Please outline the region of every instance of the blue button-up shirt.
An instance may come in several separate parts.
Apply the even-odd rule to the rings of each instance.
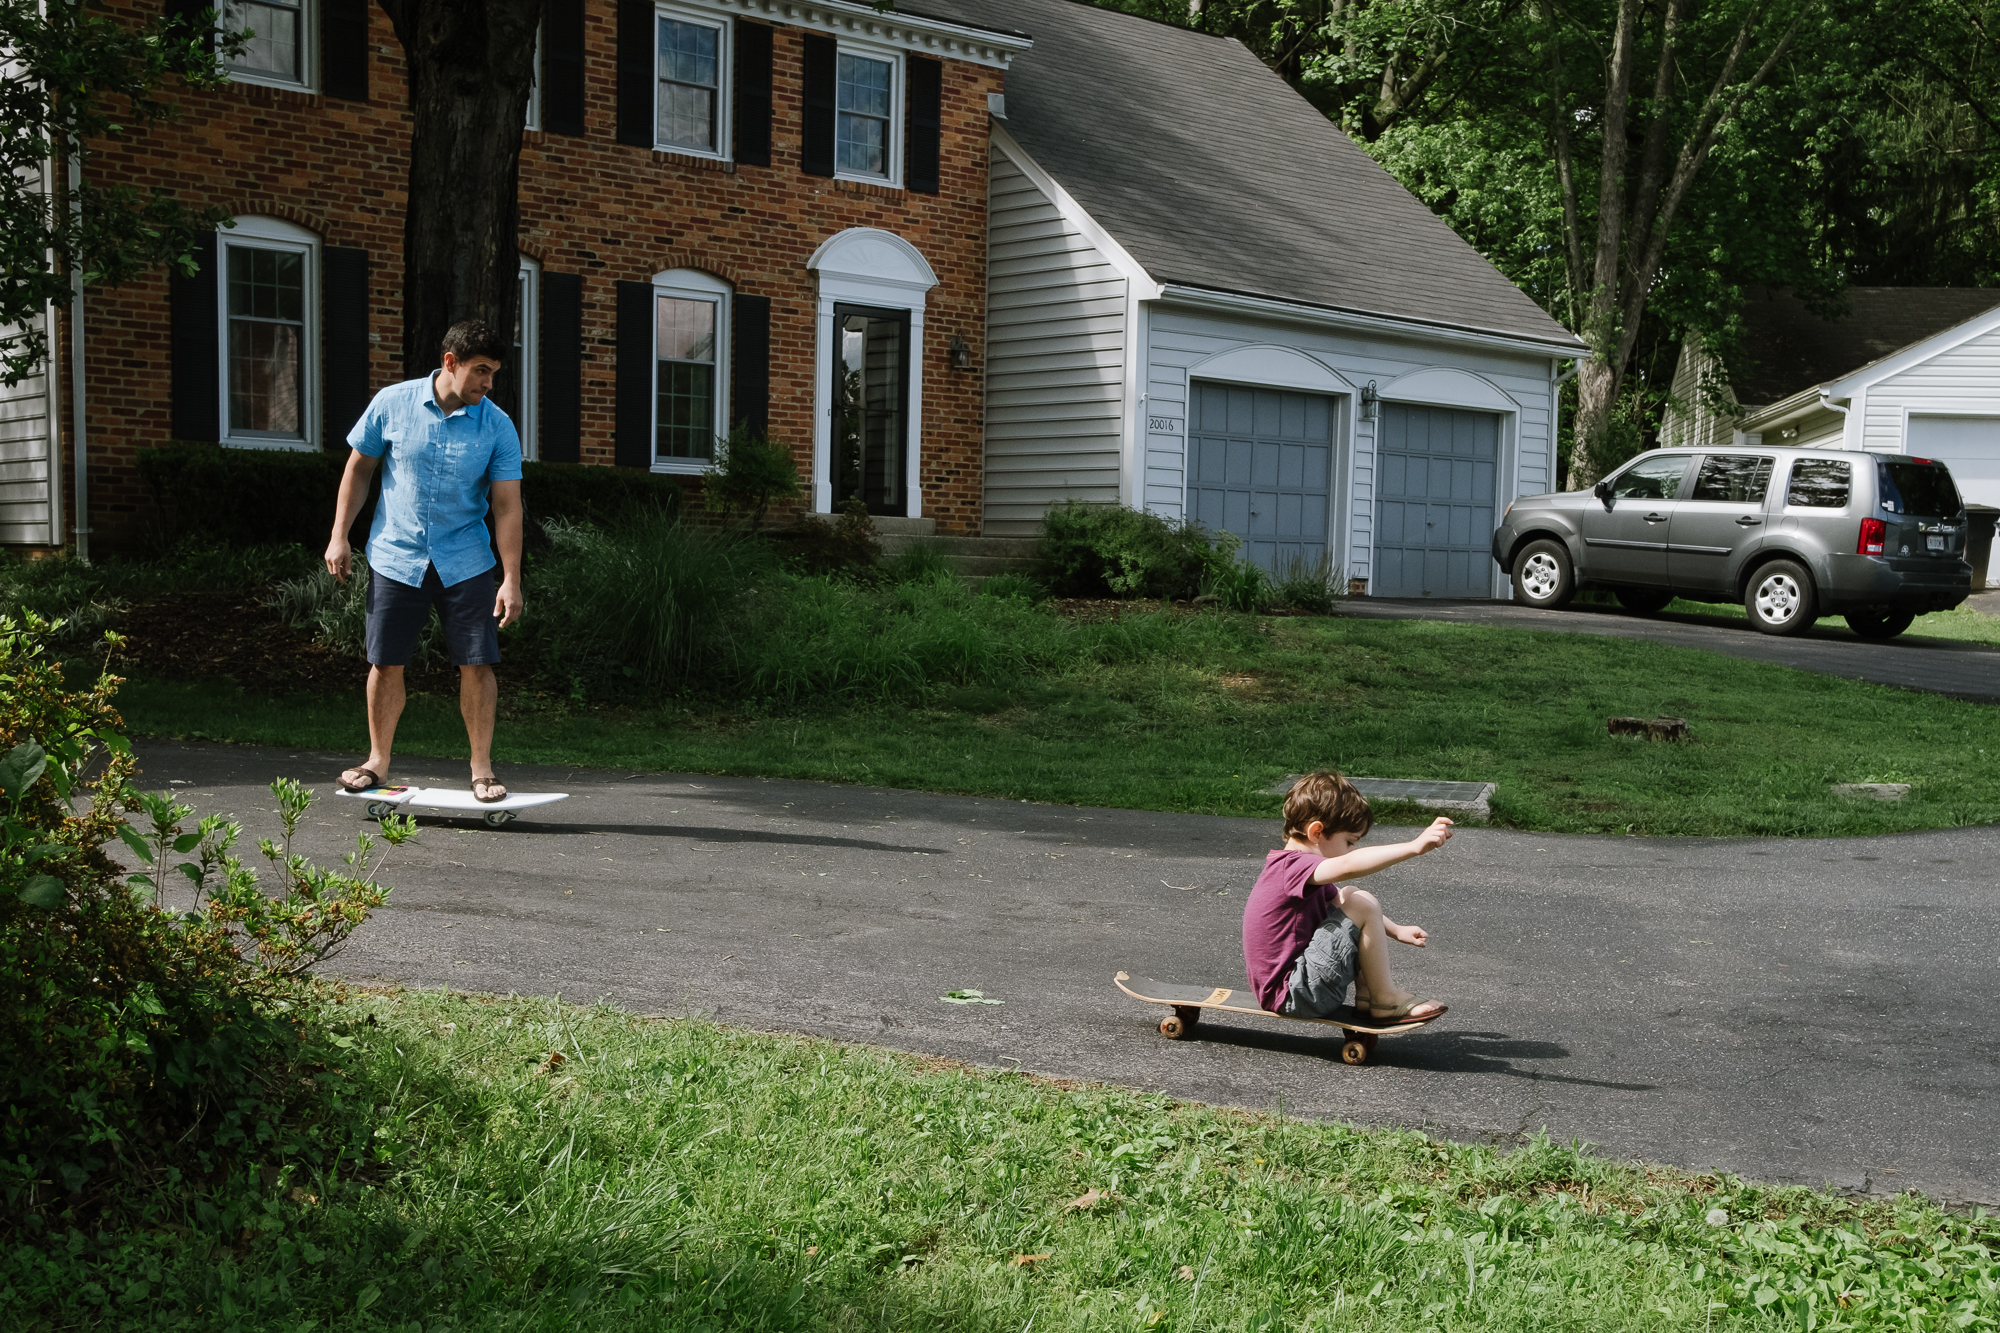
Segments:
[[[394,385],[378,393],[346,439],[351,448],[381,460],[382,486],[366,548],[370,568],[397,582],[420,588],[428,565],[435,565],[441,582],[447,587],[485,572],[495,564],[485,520],[491,483],[522,478],[520,441],[512,421],[490,397],[447,414],[437,404],[430,375]]]

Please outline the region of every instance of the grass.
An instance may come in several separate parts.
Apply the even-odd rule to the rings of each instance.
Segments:
[[[1428,622],[1197,615],[1129,617],[1111,627],[1067,627],[1013,599],[1004,599],[1047,650],[1012,676],[951,685],[954,661],[942,648],[903,689],[835,696],[805,693],[798,704],[719,703],[690,694],[647,707],[580,707],[513,694],[499,739],[501,761],[823,779],[1061,803],[1257,816],[1275,815],[1280,802],[1263,791],[1285,774],[1327,765],[1365,777],[1495,781],[1494,822],[1528,830],[1649,834],[1838,836],[2000,821],[2000,750],[2000,709],[1695,651],[1613,638]],[[138,733],[360,753],[365,736],[358,680],[352,697],[268,697],[224,685],[136,678],[122,691],[120,708]],[[398,738],[404,752],[449,757],[466,753],[454,699],[415,696]],[[1611,714],[1674,715],[1691,720],[1693,743],[1669,746],[1605,734]],[[1831,783],[1909,781],[1910,799],[1893,805],[1833,796]],[[799,670],[824,683],[828,667],[801,648]],[[1068,635],[1119,629],[1084,651]],[[798,625],[802,645],[823,628],[811,618]],[[827,634],[843,620],[831,605],[822,608]]]
[[[1902,637],[1923,637],[1981,643],[2000,643],[2000,617],[1962,605],[1951,610],[1918,616]],[[1665,613],[1700,616],[1711,616],[1742,621],[1746,613],[1741,603],[1700,603],[1677,598],[1665,608]],[[1832,628],[1845,628],[1845,621],[1839,616],[1821,617],[1819,623]]]
[[[0,1250],[0,1308],[40,1328],[421,1329],[1090,1330],[1518,1330],[1992,1329],[2000,1318],[2000,1230],[1987,1218],[1952,1218],[1914,1197],[1868,1203],[1608,1161],[1577,1148],[1536,1140],[1513,1152],[1196,1105],[1100,1086],[1056,1083],[854,1046],[537,1001],[403,992],[361,998],[372,1025],[352,1027],[374,1111],[377,1164],[356,1180],[271,1171],[223,1192],[181,1226]]]

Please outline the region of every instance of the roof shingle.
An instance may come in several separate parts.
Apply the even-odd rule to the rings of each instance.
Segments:
[[[1846,315],[1829,321],[1811,312],[1795,295],[1768,291],[1751,296],[1743,305],[1743,371],[1734,377],[1737,402],[1749,407],[1767,406],[1821,383],[1836,379],[2000,305],[2000,288],[1916,288],[1856,287],[1845,292]]]

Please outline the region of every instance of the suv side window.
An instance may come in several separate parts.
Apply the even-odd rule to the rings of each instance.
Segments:
[[[1696,479],[1691,499],[1697,501],[1710,501],[1745,504],[1761,504],[1765,498],[1774,462],[1773,458],[1750,455],[1709,455],[1704,460]]]
[[[1689,460],[1689,455],[1670,455],[1640,461],[1619,475],[1613,483],[1613,496],[1620,499],[1653,500],[1675,500]]]
[[[1833,509],[1845,508],[1849,502],[1851,487],[1851,463],[1844,461],[1810,460],[1797,461],[1793,466],[1786,501],[1788,506]]]

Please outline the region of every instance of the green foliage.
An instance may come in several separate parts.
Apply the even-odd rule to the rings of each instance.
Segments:
[[[1230,610],[1250,614],[1260,613],[1269,609],[1275,600],[1275,592],[1270,577],[1261,567],[1247,561],[1234,561],[1229,564],[1208,570],[1201,581],[1204,594],[1213,597]]]
[[[1038,553],[1042,578],[1057,596],[1104,597],[1192,598],[1202,592],[1205,578],[1226,577],[1234,562],[1234,538],[1229,534],[1212,534],[1196,523],[1171,521],[1148,511],[1071,500],[1051,508],[1045,517]]]
[[[889,562],[886,572],[891,580],[898,583],[932,582],[940,579],[954,580],[959,577],[957,567],[943,547],[934,542],[920,539],[909,543]]]
[[[1343,570],[1336,568],[1330,556],[1322,556],[1318,561],[1292,560],[1273,584],[1273,597],[1276,604],[1315,614],[1330,614],[1346,595]]]
[[[773,502],[796,498],[801,492],[801,482],[791,446],[771,440],[739,423],[722,443],[720,456],[704,476],[703,500],[708,507],[723,514],[749,513],[751,529],[760,528],[766,511]]]
[[[279,581],[272,589],[266,603],[289,625],[310,632],[318,642],[352,656],[366,658],[366,614],[370,572],[365,554],[358,550],[353,553],[350,574],[345,582],[337,581],[321,562],[297,578]],[[426,620],[409,663],[420,668],[435,668],[448,664],[442,623],[434,613]]]
[[[1019,598],[1032,603],[1044,601],[1051,595],[1045,585],[1026,575],[1007,572],[987,577],[978,587],[979,595],[990,597]]]
[[[0,620],[0,788],[6,811],[0,847],[0,1165],[0,1193],[14,1214],[43,1219],[56,1207],[120,1206],[119,1189],[166,1167],[205,1173],[231,1152],[281,1155],[335,1150],[347,1138],[335,1127],[300,1114],[316,1075],[337,1064],[337,1054],[317,1025],[308,969],[335,951],[388,893],[373,877],[376,843],[364,833],[341,871],[318,867],[290,847],[312,796],[294,781],[273,783],[283,835],[259,844],[278,889],[272,894],[233,852],[241,826],[213,814],[187,828],[191,807],[132,788],[133,761],[112,702],[118,678],[101,674],[87,690],[72,690],[43,647],[50,627],[33,616]],[[404,820],[383,826],[384,839],[399,844],[414,831]],[[139,866],[130,874],[106,853],[114,846]],[[186,904],[176,912],[164,906],[171,892]]]
[[[831,522],[815,514],[800,514],[792,525],[768,534],[786,568],[800,574],[819,575],[870,571],[881,559],[881,545],[864,502],[850,498],[836,521]]]

